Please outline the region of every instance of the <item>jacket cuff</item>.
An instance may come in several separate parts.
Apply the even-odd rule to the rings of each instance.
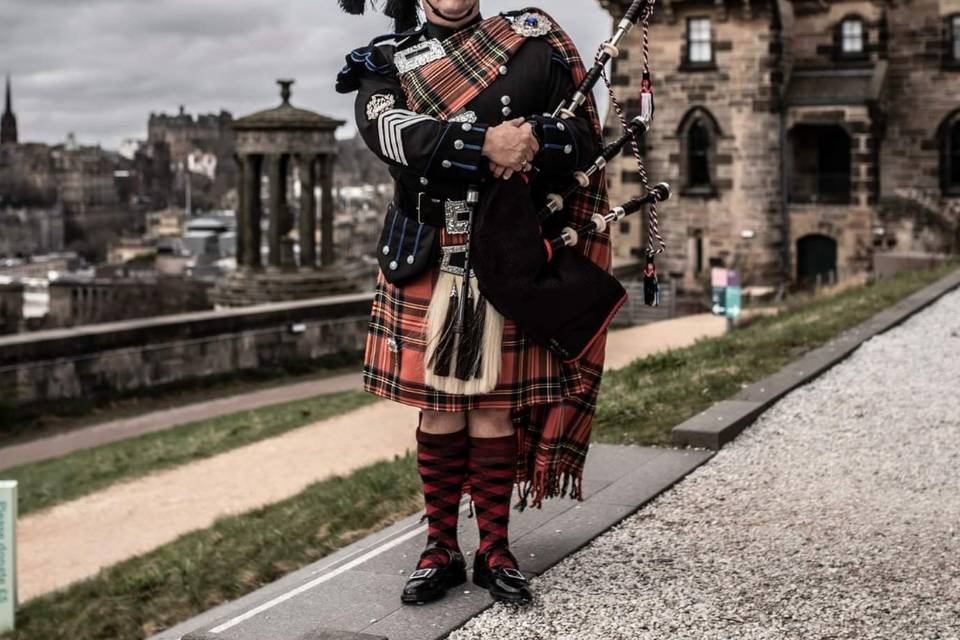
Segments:
[[[540,149],[531,163],[536,167],[550,173],[574,172],[579,165],[579,152],[577,142],[570,125],[562,119],[549,116],[534,115],[529,118],[540,145]]]
[[[425,177],[431,180],[470,180],[479,178],[482,159],[482,150],[488,125],[477,123],[448,122],[424,171]]]

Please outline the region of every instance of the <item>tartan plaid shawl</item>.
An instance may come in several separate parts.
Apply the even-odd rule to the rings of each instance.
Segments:
[[[512,419],[517,428],[519,450],[515,480],[520,489],[520,498],[515,508],[522,511],[528,505],[541,508],[543,499],[569,495],[572,499],[582,500],[582,475],[588,449],[603,367],[606,338],[602,335],[576,364],[584,382],[581,393],[568,395],[558,402],[513,410]],[[497,78],[499,67],[508,61],[526,39],[515,32],[507,18],[497,15],[483,21],[473,28],[464,29],[443,41],[447,56],[399,76],[409,109],[446,120],[468,104]],[[587,222],[594,213],[605,214],[609,208],[605,176],[601,170],[589,187],[579,189],[567,202],[565,213],[572,222]],[[569,64],[574,85],[578,86],[587,72],[573,42],[550,17],[554,27],[544,38]],[[602,268],[609,270],[611,262],[609,233],[585,233],[576,248]],[[583,108],[599,140],[602,131],[595,103],[592,95]],[[528,9],[546,15],[539,9]]]

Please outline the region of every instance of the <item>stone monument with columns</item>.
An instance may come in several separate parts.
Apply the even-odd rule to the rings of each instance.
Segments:
[[[281,90],[282,105],[234,120],[240,180],[237,231],[237,270],[218,283],[211,293],[211,299],[217,306],[237,306],[309,298],[353,291],[357,287],[336,263],[333,239],[334,227],[333,175],[337,148],[334,132],[345,122],[292,106],[290,101],[292,80],[278,80]],[[317,252],[317,221],[319,204],[319,262]],[[263,233],[267,240],[264,253]],[[316,195],[319,186],[319,203]]]

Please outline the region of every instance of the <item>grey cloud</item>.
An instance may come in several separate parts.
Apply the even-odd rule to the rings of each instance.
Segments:
[[[348,51],[389,28],[389,20],[375,12],[359,18],[340,13],[334,0],[37,0],[0,0],[0,73],[8,69],[14,76],[15,106],[24,140],[58,142],[71,130],[84,142],[115,146],[123,137],[145,137],[147,116],[152,112],[174,112],[181,103],[191,112],[219,112],[222,108],[239,116],[274,104],[277,100],[276,77],[295,77],[294,103],[348,121],[352,114],[352,98],[333,92],[334,79]],[[594,0],[544,0],[538,4],[567,28],[587,59],[609,30],[611,21]],[[520,2],[482,0],[485,15],[523,6]]]

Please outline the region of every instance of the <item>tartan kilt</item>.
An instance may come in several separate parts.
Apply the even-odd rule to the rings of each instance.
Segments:
[[[502,367],[496,387],[490,393],[479,395],[458,395],[442,392],[424,385],[424,356],[426,348],[426,317],[435,284],[440,272],[439,264],[412,280],[399,286],[388,283],[379,272],[364,353],[363,378],[365,391],[390,400],[423,409],[446,412],[458,412],[479,409],[518,409],[557,402],[584,392],[585,386],[579,363],[565,363],[554,353],[525,339],[515,323],[505,318],[501,351]]]

